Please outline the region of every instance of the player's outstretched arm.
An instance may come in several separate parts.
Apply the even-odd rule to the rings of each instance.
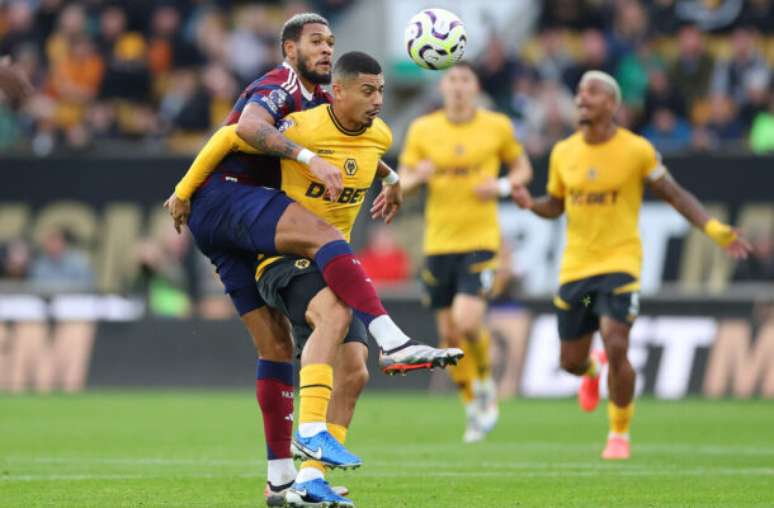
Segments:
[[[293,159],[308,165],[310,170],[326,187],[326,193],[334,203],[343,189],[343,180],[340,170],[311,151],[299,145],[282,134],[274,125],[274,120],[268,111],[260,105],[253,103],[248,103],[241,115],[237,124],[237,133],[241,138],[260,152],[277,157]]]
[[[190,212],[190,198],[228,153],[236,150],[251,153],[258,153],[255,149],[243,141],[236,133],[236,126],[224,126],[214,133],[205,145],[199,152],[185,175],[177,184],[174,191],[164,204],[164,207],[168,209],[178,233],[181,233],[181,226],[186,223]]]
[[[379,160],[377,168],[377,174],[382,180],[382,189],[380,193],[374,201],[370,210],[372,219],[383,218],[384,222],[389,224],[400,209],[403,199],[401,184],[398,174],[383,161]]]
[[[430,179],[435,170],[434,164],[427,160],[422,160],[414,166],[401,165],[398,171],[401,180],[403,195],[409,195],[414,193]]]
[[[659,198],[667,202],[693,225],[703,231],[717,244],[726,250],[728,254],[737,259],[747,258],[751,250],[749,242],[741,235],[740,231],[711,217],[696,197],[681,186],[672,178],[670,174],[666,173],[662,177],[650,182],[650,188]]]
[[[524,186],[516,186],[512,192],[511,196],[515,203],[521,208],[530,210],[537,215],[543,218],[552,219],[557,218],[564,213],[564,200],[550,194],[547,194],[538,198],[533,198],[528,189]]]

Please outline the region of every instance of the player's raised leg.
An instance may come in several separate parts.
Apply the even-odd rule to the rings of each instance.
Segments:
[[[456,348],[446,349],[434,348],[410,339],[394,322],[387,313],[372,283],[341,233],[326,222],[296,203],[290,203],[276,223],[275,243],[277,252],[297,254],[314,260],[331,290],[348,305],[366,326],[377,342],[382,352],[381,362],[384,369],[389,370],[394,368],[405,370],[421,368],[444,367],[457,362],[463,355],[462,350]]]
[[[618,321],[608,316],[602,316],[600,320],[600,328],[609,364],[608,381],[609,396],[608,413],[610,426],[607,443],[602,455],[603,459],[628,459],[630,455],[629,433],[630,423],[634,413],[634,405],[633,400],[635,384],[635,372],[627,356],[629,340],[630,325]]]

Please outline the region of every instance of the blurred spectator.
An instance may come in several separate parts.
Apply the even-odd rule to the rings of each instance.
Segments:
[[[187,67],[202,64],[202,58],[197,49],[183,38],[181,32],[181,16],[179,10],[173,6],[162,3],[155,8],[151,20],[151,27],[149,39],[148,56],[149,68],[153,75],[160,76],[165,74],[175,67]]]
[[[677,0],[675,8],[675,14],[678,20],[686,22],[694,23],[700,27],[703,31],[712,31],[722,29],[731,26],[739,17],[742,11],[744,4],[744,0],[715,0],[711,1],[701,0]]]
[[[70,46],[73,41],[80,40],[88,37],[86,26],[87,19],[85,10],[82,5],[76,3],[72,3],[64,7],[57,19],[57,29],[46,41],[46,55],[50,65],[55,65],[60,61],[67,58],[71,54],[70,50]]]
[[[558,81],[550,80],[536,81],[534,75],[526,74],[514,82],[514,94],[512,100],[512,107],[516,114],[516,129],[518,138],[530,155],[537,155],[545,153],[553,144],[571,134],[574,129],[576,116],[574,99]]]
[[[73,238],[69,232],[55,227],[44,234],[41,245],[42,249],[31,265],[29,276],[29,280],[32,285],[41,290],[51,291],[66,290],[89,290],[94,288],[94,275],[88,257],[73,246]]]
[[[689,109],[693,108],[697,101],[707,96],[714,67],[714,60],[705,47],[703,36],[695,25],[685,25],[680,30],[678,36],[678,54],[669,71],[669,81],[684,100]]]
[[[646,37],[648,29],[648,22],[647,15],[645,10],[638,0],[619,0],[616,4],[614,19],[612,27],[607,36],[611,57],[613,60],[617,61],[624,56],[635,52],[638,47],[641,47]]]
[[[522,70],[519,62],[509,55],[502,39],[495,34],[490,37],[487,50],[482,55],[478,63],[478,71],[482,90],[490,96],[498,110],[506,112],[511,112],[510,106],[511,82]]]
[[[747,259],[738,262],[733,278],[735,281],[756,282],[774,282],[774,239],[770,231],[758,231],[750,235],[750,241],[753,247],[751,254]]]
[[[372,280],[377,284],[402,282],[408,280],[410,275],[410,258],[406,251],[398,244],[393,232],[387,225],[378,224],[371,227],[368,237],[368,242],[365,248],[357,254],[363,268]]]
[[[641,109],[644,103],[648,85],[649,72],[654,69],[660,69],[663,65],[662,59],[653,51],[650,43],[644,41],[636,49],[622,56],[618,64],[615,76],[621,88],[622,98],[623,103],[629,107],[637,109]]]
[[[666,73],[663,68],[655,67],[650,70],[648,88],[646,92],[643,115],[643,119],[644,123],[650,123],[653,119],[654,113],[660,109],[666,109],[672,112],[677,117],[685,117],[685,104],[683,99],[670,84]]]
[[[135,284],[136,289],[147,294],[150,311],[156,315],[168,317],[186,317],[192,312],[192,303],[198,290],[196,278],[197,268],[195,254],[191,248],[191,239],[188,233],[178,234],[169,223],[158,240],[146,239],[138,245],[137,257],[140,268],[138,278]]]
[[[769,35],[774,33],[774,3],[770,0],[747,0],[743,10],[739,18],[739,24],[744,25],[755,26],[760,32]]]
[[[603,28],[606,20],[607,2],[599,0],[545,0],[542,4],[542,9],[539,23],[542,28],[561,26],[578,30],[589,28]]]
[[[231,67],[237,74],[243,83],[248,83],[252,81],[273,63],[272,55],[274,51],[273,44],[276,35],[271,27],[266,7],[259,5],[252,5],[242,9],[237,16],[235,30],[230,34],[228,42],[228,53]]]
[[[564,39],[564,31],[558,28],[548,28],[540,33],[539,37],[541,53],[539,60],[534,64],[542,79],[547,80],[560,81],[566,69],[572,65],[572,58],[567,49]]]
[[[745,132],[743,127],[736,114],[734,103],[727,97],[716,95],[711,99],[709,120],[704,127],[706,129],[709,136],[712,148],[729,148],[736,143],[741,143],[744,137]]]
[[[581,58],[573,65],[566,69],[563,75],[563,82],[568,89],[575,91],[582,75],[589,70],[601,70],[612,75],[614,74],[613,64],[607,43],[601,32],[597,30],[587,30],[583,32],[581,39]]]
[[[652,142],[654,146],[659,152],[666,153],[672,153],[685,150],[690,147],[692,139],[692,130],[689,124],[681,118],[676,116],[672,110],[662,107],[653,112],[651,121],[643,130],[643,135]]]
[[[2,264],[0,267],[0,278],[19,282],[25,281],[28,275],[31,258],[31,251],[29,245],[23,240],[17,239],[8,243],[5,247],[2,256]]]
[[[752,151],[759,154],[770,153],[774,153],[774,92],[769,95],[769,104],[768,111],[759,113],[754,119],[750,133],[750,147]]]
[[[109,61],[112,57],[115,46],[125,32],[127,27],[127,15],[123,8],[118,4],[109,4],[102,12],[100,16],[100,30],[98,40],[99,46],[104,59]]]
[[[15,0],[10,2],[7,8],[6,24],[5,31],[0,42],[0,55],[14,54],[21,45],[37,45],[37,39],[34,24],[34,15],[30,3],[24,0]]]
[[[730,96],[740,107],[747,102],[746,90],[749,79],[762,79],[754,76],[765,76],[765,81],[769,80],[770,70],[766,61],[761,52],[756,40],[757,33],[752,27],[739,27],[732,33],[732,50],[730,58],[720,61],[715,68],[711,87],[712,93]]]

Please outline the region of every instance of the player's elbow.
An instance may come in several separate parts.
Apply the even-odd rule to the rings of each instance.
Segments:
[[[243,114],[238,121],[236,128],[236,132],[239,137],[248,142],[253,137],[260,127],[261,123],[265,122],[254,115]]]

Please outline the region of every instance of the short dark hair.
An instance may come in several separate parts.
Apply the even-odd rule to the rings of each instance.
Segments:
[[[297,14],[288,19],[283,26],[281,32],[280,37],[282,56],[286,56],[284,45],[285,42],[290,40],[296,42],[300,40],[301,34],[305,25],[310,24],[321,24],[329,27],[329,21],[322,16],[315,13],[308,12]]]
[[[475,77],[480,84],[481,80],[477,67],[473,63],[468,60],[461,60],[453,64],[452,68],[461,68],[469,70]]]
[[[371,74],[376,75],[382,73],[382,69],[378,61],[371,56],[363,52],[357,51],[353,51],[342,54],[335,64],[333,72],[334,76],[341,78],[354,77],[360,74]]]

